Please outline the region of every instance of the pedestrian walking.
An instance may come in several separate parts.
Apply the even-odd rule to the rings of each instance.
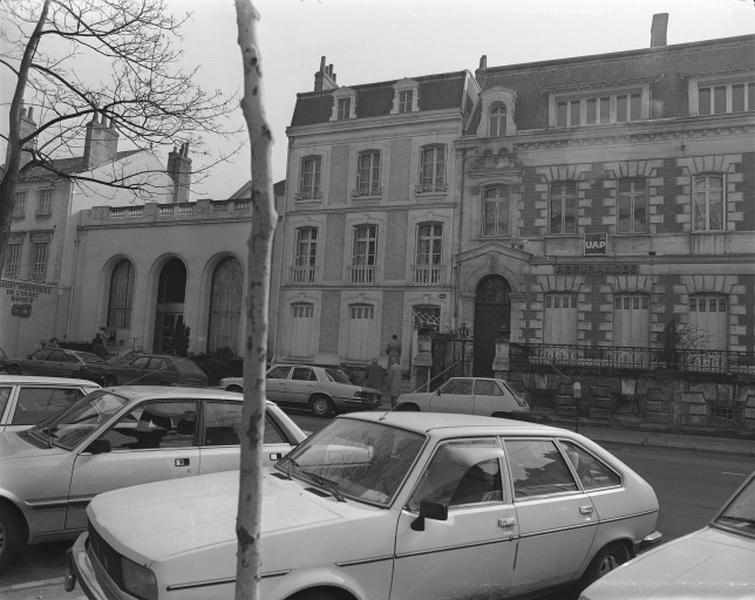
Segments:
[[[387,389],[390,397],[391,407],[392,409],[396,406],[397,399],[400,394],[400,392],[402,373],[398,358],[394,358],[388,369],[387,378]]]
[[[398,361],[401,355],[401,343],[398,338],[397,334],[393,334],[391,339],[388,344],[386,348],[386,353],[388,357],[388,363],[390,367],[394,359]]]
[[[384,383],[385,373],[383,367],[379,364],[377,357],[374,357],[369,365],[365,369],[364,376],[362,382],[364,386],[378,390],[382,392]]]

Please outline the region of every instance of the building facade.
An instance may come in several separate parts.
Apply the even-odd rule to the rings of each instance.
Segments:
[[[452,365],[448,344],[461,343],[461,357],[473,374],[491,375],[498,341],[505,339],[545,363],[565,358],[575,364],[619,364],[633,368],[652,368],[675,361],[712,361],[710,368],[751,370],[755,327],[755,35],[666,45],[667,15],[655,15],[649,49],[497,67],[488,66],[483,56],[475,73],[458,72],[348,87],[337,86],[332,67],[322,62],[313,92],[299,94],[289,130],[288,186],[282,218],[275,348],[277,358],[303,361],[329,358],[357,366],[382,355],[393,333],[400,336],[404,371],[432,362]],[[428,328],[448,343],[426,347]]]

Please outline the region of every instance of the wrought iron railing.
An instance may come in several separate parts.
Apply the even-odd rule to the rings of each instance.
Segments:
[[[525,344],[511,343],[511,365],[525,366],[550,365],[561,367],[588,367],[637,370],[650,369],[666,369],[687,372],[710,373],[730,373],[755,374],[755,356],[748,352],[701,349],[673,349],[621,346],[595,346],[552,344]]]

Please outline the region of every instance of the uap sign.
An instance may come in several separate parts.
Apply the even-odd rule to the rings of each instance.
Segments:
[[[607,232],[602,232],[598,233],[584,233],[584,256],[599,255],[606,255],[607,241]]]

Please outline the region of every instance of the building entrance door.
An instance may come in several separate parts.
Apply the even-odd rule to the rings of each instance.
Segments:
[[[492,366],[495,355],[495,341],[502,327],[510,330],[510,284],[502,277],[498,275],[488,275],[479,282],[476,292],[474,326],[473,376],[491,377],[493,373]]]
[[[175,352],[174,335],[178,324],[184,325],[184,309],[186,278],[186,270],[182,261],[174,257],[166,263],[161,271],[158,285],[158,289],[153,347],[153,352],[158,353]]]

